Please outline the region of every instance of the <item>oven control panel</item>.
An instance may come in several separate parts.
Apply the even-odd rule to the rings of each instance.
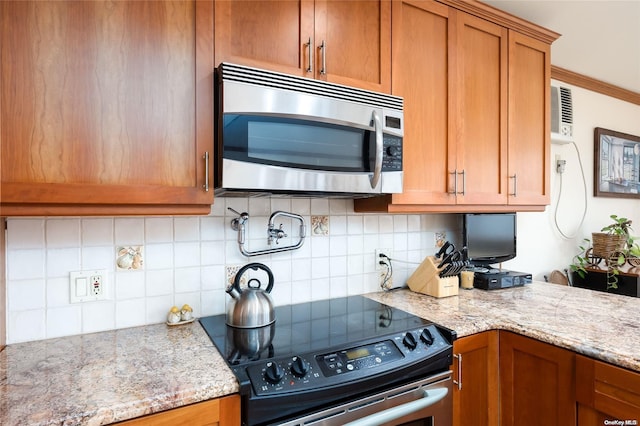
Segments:
[[[329,352],[305,354],[287,357],[273,358],[247,366],[246,371],[256,395],[269,395],[332,386],[392,370],[399,367],[426,360],[433,355],[450,349],[450,344],[432,324],[421,328],[388,336],[384,339],[360,344]]]
[[[386,340],[384,341],[360,346],[323,355],[316,356],[316,360],[325,376],[328,377],[336,375],[348,373],[357,370],[361,370],[374,367],[404,358],[401,353],[392,340]]]

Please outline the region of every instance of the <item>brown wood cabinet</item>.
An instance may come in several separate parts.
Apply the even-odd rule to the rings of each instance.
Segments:
[[[118,423],[123,426],[190,426],[236,426],[240,425],[240,397],[237,395],[232,395],[186,406]]]
[[[640,419],[640,374],[577,354],[576,359],[576,397],[578,404],[578,426],[601,426],[605,424],[636,424]],[[617,420],[624,423],[613,423]]]
[[[640,373],[595,360],[558,347],[506,331],[490,331],[460,338],[454,342],[453,389],[454,425],[557,425],[600,426],[607,424],[632,424],[640,420]]]
[[[508,116],[508,173],[509,179],[508,204],[512,206],[542,206],[550,203],[550,122],[548,118],[550,114],[550,45],[522,34],[509,30],[509,93]]]
[[[3,215],[153,214],[208,213],[213,200],[213,190],[206,191],[205,186],[212,183],[213,159],[213,3],[201,1],[76,2],[4,1],[0,3],[1,76],[0,83],[1,106],[1,211]]]
[[[536,38],[527,31],[527,27],[511,21],[493,10],[465,2],[402,0],[393,3],[392,42],[392,94],[405,97],[404,172],[404,193],[355,201],[355,211],[422,212],[494,211],[542,210],[549,201],[549,125],[550,43],[554,38],[548,34]]]
[[[532,339],[501,330],[500,335],[500,414],[502,426],[527,426],[550,425],[563,426],[576,424],[575,383],[574,365],[576,355],[570,351]]]
[[[455,204],[472,205],[483,204],[498,205],[506,203],[507,195],[506,186],[507,168],[507,129],[505,115],[507,104],[507,30],[503,27],[460,11],[455,11],[455,33],[450,39],[453,51],[450,57],[453,63],[449,68],[454,71],[450,85],[450,122],[449,143],[455,145],[449,150],[448,193],[455,192]]]
[[[215,2],[215,64],[229,62],[277,71],[382,92],[389,93],[391,85],[391,4],[391,0],[363,1],[306,0],[237,1],[221,0]]]
[[[454,375],[453,405],[454,409],[453,426],[493,426],[499,424],[499,396],[498,331],[490,331],[460,338],[454,342],[454,363],[453,367]]]

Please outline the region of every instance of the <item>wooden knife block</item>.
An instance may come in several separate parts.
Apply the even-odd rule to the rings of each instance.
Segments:
[[[412,291],[432,296],[438,298],[453,296],[458,294],[459,282],[458,276],[444,277],[439,277],[440,269],[435,265],[440,262],[433,256],[427,256],[424,260],[407,280],[407,284]]]

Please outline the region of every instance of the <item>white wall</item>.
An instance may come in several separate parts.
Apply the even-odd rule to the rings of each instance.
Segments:
[[[573,100],[575,142],[583,165],[586,182],[587,207],[585,221],[580,227],[580,221],[584,207],[584,187],[576,150],[573,145],[551,145],[552,177],[551,181],[552,193],[552,202],[543,213],[518,213],[518,258],[504,264],[509,269],[533,272],[536,278],[542,280],[544,275],[555,269],[565,270],[571,262],[584,238],[591,238],[591,232],[597,232],[610,222],[609,215],[614,214],[632,219],[634,234],[640,236],[640,198],[630,199],[624,198],[594,197],[594,128],[599,127],[633,135],[640,136],[640,106],[619,100],[557,81],[552,83],[571,88]],[[557,154],[567,161],[566,172],[560,177],[555,171],[555,158]],[[558,225],[564,234],[574,238],[564,238],[555,226],[556,208]]]
[[[216,198],[211,215],[205,217],[83,218],[8,218],[7,251],[7,324],[7,343],[27,341],[163,322],[172,305],[191,304],[197,317],[223,313],[225,306],[225,265],[244,265],[255,260],[265,264],[273,270],[276,282],[273,292],[274,302],[279,305],[378,291],[378,275],[374,270],[374,252],[376,248],[392,248],[394,259],[418,261],[435,252],[435,232],[447,231],[450,237],[457,238],[459,223],[457,215],[385,215],[353,213],[353,202],[349,200],[266,198]],[[235,215],[226,208],[250,212],[247,248],[252,251],[267,248],[266,235],[268,217],[273,211],[281,210],[302,214],[306,219],[308,236],[302,248],[294,251],[249,258],[241,256],[237,243],[237,233],[230,228],[229,222]],[[69,304],[69,271],[106,269],[111,283],[110,300]],[[116,270],[116,248],[121,245],[143,246],[143,270]],[[329,215],[329,235],[315,235],[310,229],[310,215]],[[415,266],[394,263],[394,279],[396,284],[404,282]],[[287,233],[293,234],[291,223],[284,222]]]

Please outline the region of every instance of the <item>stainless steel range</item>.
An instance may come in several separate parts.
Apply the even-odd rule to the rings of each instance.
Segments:
[[[242,420],[244,425],[344,425],[351,422],[360,425],[390,425],[409,424],[450,425],[452,415],[451,382],[452,344],[456,337],[455,331],[361,296],[342,298],[277,307],[275,323],[265,327],[244,329],[227,326],[224,315],[201,318],[200,322],[239,380],[242,400]]]

